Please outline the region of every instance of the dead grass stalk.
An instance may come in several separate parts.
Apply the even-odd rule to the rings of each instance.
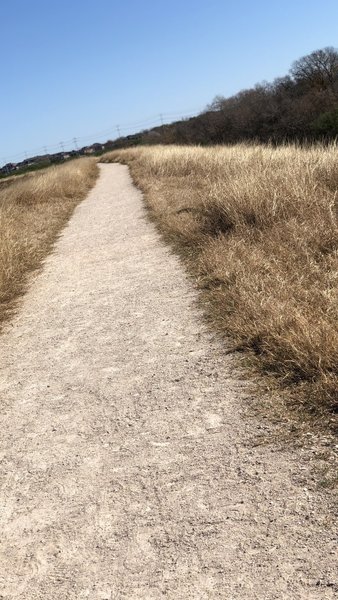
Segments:
[[[13,302],[25,289],[28,273],[39,266],[46,255],[50,250],[59,232],[71,215],[76,204],[83,199],[90,188],[94,183],[98,174],[98,169],[95,159],[79,159],[63,165],[50,168],[43,172],[27,178],[20,179],[0,188],[0,321],[10,314],[13,307]]]
[[[146,202],[162,231],[180,247],[198,278],[208,300],[209,312],[215,324],[234,339],[238,348],[251,350],[259,359],[259,364],[265,373],[273,373],[282,385],[293,391],[293,398],[312,411],[325,410],[333,413],[338,407],[338,306],[337,302],[338,258],[337,196],[338,190],[338,152],[336,146],[303,148],[295,146],[273,147],[245,145],[230,147],[150,147],[118,151],[105,155],[103,161],[119,161],[129,164],[135,181],[145,193]]]

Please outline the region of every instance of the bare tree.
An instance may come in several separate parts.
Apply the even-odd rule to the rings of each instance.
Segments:
[[[223,109],[225,102],[226,104],[226,99],[224,96],[220,95],[216,95],[213,100],[206,108],[206,112],[211,111],[218,111]]]
[[[337,91],[338,85],[338,50],[332,47],[327,47],[316,51],[295,61],[291,67],[290,72],[296,82],[301,83],[303,82],[308,84],[312,87],[315,87],[323,90],[330,89],[333,91]]]

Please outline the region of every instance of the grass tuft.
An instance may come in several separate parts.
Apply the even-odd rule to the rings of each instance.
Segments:
[[[12,311],[14,300],[25,291],[28,273],[37,268],[50,250],[58,234],[71,215],[75,206],[83,199],[96,180],[98,173],[98,169],[95,159],[82,159],[70,162],[65,165],[50,168],[41,173],[20,179],[12,181],[0,187],[0,321],[4,320]]]
[[[145,193],[146,202],[163,233],[184,252],[204,291],[208,311],[217,327],[234,339],[238,347],[250,350],[258,357],[262,370],[277,377],[280,383],[293,392],[293,399],[315,411],[325,410],[332,414],[338,409],[338,225],[337,221],[338,155],[337,146],[300,148],[296,146],[273,147],[240,144],[232,147],[148,147],[117,151],[103,156],[103,162],[118,161],[129,164],[135,181]]]

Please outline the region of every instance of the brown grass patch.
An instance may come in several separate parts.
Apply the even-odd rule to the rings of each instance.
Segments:
[[[204,290],[209,313],[217,327],[234,339],[237,348],[248,349],[257,357],[264,373],[273,374],[282,386],[292,392],[293,401],[319,416],[324,411],[332,418],[338,407],[338,308],[337,301],[338,257],[337,197],[338,187],[338,154],[336,146],[303,148],[287,146],[277,148],[245,145],[231,147],[150,147],[117,151],[103,156],[103,161],[119,161],[129,164],[135,181],[145,193],[146,202],[163,233],[180,248]]]
[[[41,173],[37,173],[32,176],[20,179],[0,188],[0,322],[8,315],[13,307],[13,302],[25,289],[28,273],[39,266],[44,258],[50,250],[58,234],[71,215],[75,206],[83,199],[96,180],[98,173],[98,169],[95,159],[82,159],[73,161],[65,165],[50,168]]]

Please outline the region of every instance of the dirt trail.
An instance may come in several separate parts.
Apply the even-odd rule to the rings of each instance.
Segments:
[[[227,600],[318,599],[337,598],[336,537],[321,506],[321,498],[304,484],[309,474],[301,452],[282,453],[271,447],[253,447],[250,441],[257,424],[240,419],[239,408],[247,391],[234,370],[234,358],[224,357],[218,340],[205,330],[195,305],[195,292],[180,265],[145,218],[140,193],[133,187],[126,166],[102,165],[98,185],[78,208],[41,273],[35,279],[19,313],[0,338],[1,392],[1,481],[0,598],[34,600],[95,599],[156,600],[164,597],[174,600],[223,598]]]

